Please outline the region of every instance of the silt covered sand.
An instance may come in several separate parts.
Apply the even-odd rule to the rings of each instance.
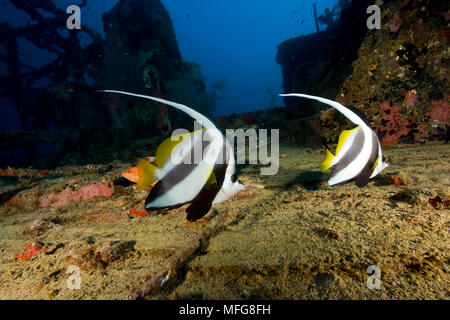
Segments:
[[[280,146],[280,168],[277,176],[260,176],[259,166],[248,166],[242,170],[240,178],[244,183],[256,186],[213,208],[205,218],[194,223],[185,221],[185,208],[144,215],[143,208],[146,192],[136,193],[134,185],[125,184],[119,173],[133,164],[113,163],[106,171],[61,177],[47,176],[41,179],[16,181],[12,178],[2,178],[0,188],[3,204],[0,209],[0,299],[120,299],[135,298],[158,299],[449,299],[449,245],[450,145],[442,143],[390,147],[384,151],[390,166],[363,188],[351,184],[329,187],[326,181],[329,174],[322,175],[317,169],[325,154],[323,150],[303,149],[286,140]],[[381,272],[381,289],[367,288],[367,267],[378,265]],[[69,265],[80,269],[80,290],[70,290],[67,285]],[[441,201],[431,205],[437,195]]]

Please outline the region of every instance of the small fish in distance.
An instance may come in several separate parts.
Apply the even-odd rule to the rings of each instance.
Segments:
[[[128,180],[134,183],[137,183],[138,181],[138,167],[136,166],[125,170],[122,172],[122,176]],[[147,157],[143,159],[149,162],[154,162],[154,157]]]

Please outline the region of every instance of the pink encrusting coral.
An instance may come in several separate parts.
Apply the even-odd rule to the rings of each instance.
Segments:
[[[58,193],[52,193],[41,197],[40,202],[40,207],[61,207],[67,205],[71,201],[78,201],[92,199],[98,197],[110,197],[113,193],[113,189],[110,187],[108,182],[103,183],[94,183],[83,187],[79,190],[73,190],[69,187]]]
[[[446,21],[450,20],[450,10],[448,10],[445,12],[440,13],[441,17],[442,15],[446,20]]]
[[[381,141],[383,146],[396,145],[400,137],[405,137],[409,135],[413,136],[414,140],[418,142],[425,138],[430,136],[432,126],[436,123],[448,123],[450,108],[448,101],[450,96],[446,96],[445,99],[433,101],[431,103],[431,110],[425,113],[427,120],[418,123],[414,120],[408,120],[401,117],[399,113],[400,106],[391,107],[389,103],[385,102],[381,103],[379,107],[381,111],[381,118],[375,123],[375,128],[378,133],[385,133]],[[417,102],[418,96],[414,93],[408,93],[405,98],[405,105],[411,105]],[[414,132],[412,129],[415,124],[417,124]]]
[[[407,93],[405,99],[405,104],[410,105],[414,105],[418,99],[418,95],[415,93],[410,91],[410,92]]]
[[[393,17],[388,23],[390,31],[394,33],[398,32],[402,23],[402,21],[400,17],[398,10]]]
[[[427,116],[429,116],[431,121],[435,121],[436,120],[443,123],[448,123],[448,119],[450,110],[450,106],[448,102],[448,101],[450,97],[448,95],[445,100],[441,100],[433,101],[431,102],[432,106],[432,108],[430,112],[426,113]]]
[[[421,141],[424,137],[425,138],[429,137],[429,126],[427,122],[423,122],[416,128],[417,132],[414,136],[414,140],[417,142]]]
[[[411,130],[410,126],[411,122],[400,117],[398,111],[399,107],[391,107],[389,103],[383,101],[379,107],[382,112],[382,118],[376,122],[376,132],[386,132],[381,142],[383,146],[394,145],[398,144],[398,139],[403,136],[407,136]],[[385,125],[382,124],[384,119]]]

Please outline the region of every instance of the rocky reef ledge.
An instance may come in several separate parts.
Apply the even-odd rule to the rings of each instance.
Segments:
[[[448,5],[440,1],[426,1],[420,0],[394,1],[379,1],[381,12],[381,29],[367,30],[366,21],[369,16],[365,11],[374,1],[352,1],[351,6],[343,10],[339,19],[322,32],[287,40],[279,46],[277,60],[283,71],[283,87],[286,92],[304,92],[329,98],[360,109],[367,117],[370,124],[380,137],[384,146],[438,139],[449,141],[449,127],[448,123],[450,94],[448,76],[448,42],[450,38]],[[351,127],[333,109],[320,114],[321,135],[328,142],[335,142],[342,129]],[[301,118],[313,115],[319,112],[324,106],[291,99],[284,100]]]

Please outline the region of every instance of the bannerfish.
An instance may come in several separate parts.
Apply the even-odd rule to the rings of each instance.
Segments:
[[[237,179],[235,164],[234,152],[228,141],[216,127],[212,121],[198,112],[184,105],[155,97],[114,90],[103,90],[99,92],[120,94],[147,99],[168,105],[184,112],[201,125],[204,129],[170,137],[161,143],[155,154],[155,162],[156,166],[143,159],[138,159],[138,189],[144,189],[156,181],[145,202],[145,209],[149,211],[178,208],[186,204],[190,204],[186,211],[188,221],[195,221],[205,216],[213,205],[224,201],[245,189],[245,185]],[[201,159],[192,159],[197,154],[196,150],[201,147]]]
[[[369,179],[374,177],[388,166],[383,157],[380,143],[376,134],[368,125],[359,110],[346,107],[335,101],[315,96],[293,93],[295,94],[283,94],[279,96],[288,97],[300,97],[315,100],[330,105],[336,109],[352,122],[358,126],[351,130],[345,130],[340,134],[335,156],[327,148],[326,153],[326,158],[322,163],[320,167],[321,171],[325,173],[329,168],[334,167],[328,182],[329,186],[354,181],[359,188],[367,185]]]

